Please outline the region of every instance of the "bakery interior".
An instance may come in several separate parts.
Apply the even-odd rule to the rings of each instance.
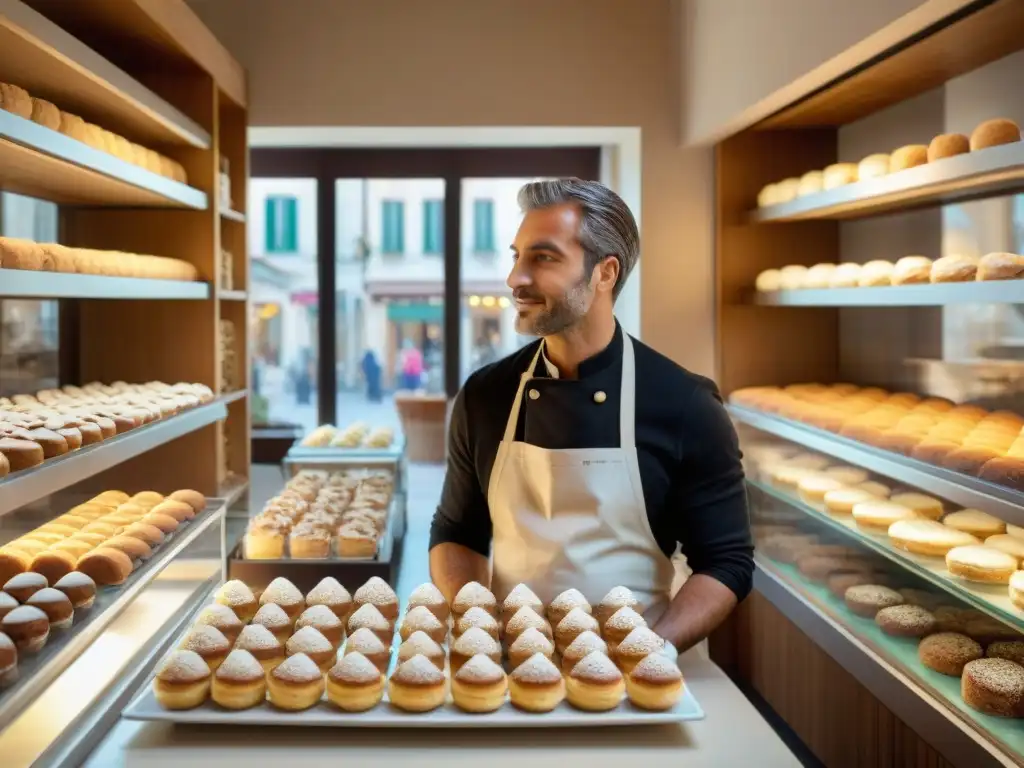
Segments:
[[[0,0],[0,754],[3,767],[280,764],[432,765],[642,761],[649,766],[1024,766],[1024,319],[1024,0],[531,0],[404,2],[400,0]],[[516,188],[528,179],[574,175],[602,181],[620,194],[639,220],[644,256],[615,308],[622,328],[678,363],[717,382],[742,444],[755,553],[754,589],[722,627],[669,668],[614,648],[617,666],[595,667],[593,679],[627,680],[607,712],[586,712],[574,668],[565,702],[545,714],[521,711],[565,686],[558,668],[512,647],[511,620],[481,593],[468,611],[438,603],[428,587],[427,534],[444,475],[447,408],[469,372],[526,342],[511,331],[502,252],[517,223]],[[572,659],[554,602],[522,633]],[[594,643],[626,644],[595,597]],[[268,503],[294,510],[281,534],[254,524]],[[507,702],[501,654],[536,677],[509,675]],[[660,675],[661,688],[639,685],[633,664]],[[483,651],[457,647],[467,632]],[[318,499],[331,513],[303,512]]]

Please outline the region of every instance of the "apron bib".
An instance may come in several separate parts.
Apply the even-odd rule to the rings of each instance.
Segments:
[[[562,591],[576,587],[594,606],[616,585],[630,588],[643,607],[649,625],[659,618],[669,603],[675,569],[656,542],[646,511],[635,442],[635,360],[631,337],[624,334],[620,415],[620,447],[611,448],[549,450],[514,440],[524,393],[541,356],[542,343],[527,370],[522,376],[490,477],[487,496],[493,526],[492,589],[500,603],[516,584],[525,583],[547,604]]]

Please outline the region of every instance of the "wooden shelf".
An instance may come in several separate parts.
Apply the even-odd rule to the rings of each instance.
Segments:
[[[225,301],[234,301],[243,302],[247,300],[248,295],[246,291],[236,290],[223,290],[218,292],[218,299]]]
[[[0,269],[0,297],[11,298],[66,299],[181,300],[204,300],[210,297],[210,286],[206,283],[194,282],[99,276],[93,275]]]
[[[789,202],[759,208],[749,214],[749,221],[754,223],[863,218],[894,211],[923,207],[937,206],[979,198],[1007,194],[1024,189],[1024,142],[1015,142],[944,159],[879,178],[856,182],[834,189],[801,197]]]
[[[19,0],[0,0],[0,81],[16,84],[28,90],[31,95],[49,100],[61,108],[143,144],[180,144],[203,149],[210,148],[211,136],[202,127],[116,66],[47,18]]]
[[[246,217],[244,213],[230,209],[221,209],[220,214],[223,218],[236,222],[244,223],[246,221]]]
[[[0,110],[0,184],[5,190],[64,204],[78,204],[120,206],[169,207],[202,210],[207,209],[207,195],[202,191],[153,173],[16,115]]]
[[[753,303],[762,306],[809,307],[889,307],[940,306],[969,303],[988,304],[1009,304],[1024,303],[1024,280],[927,284],[885,287],[786,290],[754,293]]]

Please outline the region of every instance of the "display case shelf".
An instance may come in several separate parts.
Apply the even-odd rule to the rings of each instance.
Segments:
[[[247,300],[248,296],[247,292],[243,290],[222,290],[218,292],[218,299],[225,301],[234,301],[243,302]]]
[[[1009,523],[1024,526],[1024,493],[926,463],[892,452],[879,449],[820,429],[737,405],[729,405],[728,410],[733,419],[752,428],[882,475],[965,507],[981,509],[999,517]]]
[[[227,506],[224,499],[212,498],[207,500],[207,508],[179,530],[169,534],[150,559],[141,564],[122,585],[99,588],[92,609],[76,613],[74,624],[70,629],[52,632],[47,643],[39,653],[20,657],[17,679],[12,686],[0,691],[0,732],[15,718],[61,674],[175,558],[182,551],[204,533],[222,522]]]
[[[952,764],[975,768],[1022,765],[1018,756],[1024,755],[1024,732],[1015,720],[988,716],[975,711],[963,702],[960,692],[960,679],[940,674],[923,666],[918,659],[916,640],[891,637],[882,632],[872,619],[856,616],[846,609],[845,603],[822,586],[805,579],[796,568],[756,555],[754,587],[876,696],[898,717],[934,746]]]
[[[200,190],[151,172],[50,129],[0,109],[0,183],[5,190],[62,204],[184,208],[202,210],[207,209],[207,195]]]
[[[804,196],[788,202],[759,208],[748,214],[751,223],[787,222],[805,220],[865,218],[897,210],[943,205],[984,197],[1009,194],[1024,189],[1024,142],[1016,142],[942,159],[886,176],[853,183],[830,190]]]
[[[73,299],[178,300],[204,300],[210,297],[210,287],[207,283],[197,282],[147,279],[4,269],[0,269],[0,298]]]
[[[954,595],[968,604],[1019,631],[1024,632],[1024,613],[1010,602],[1006,585],[986,585],[962,580],[950,574],[946,568],[942,557],[928,557],[914,554],[895,548],[886,534],[872,534],[858,527],[851,516],[833,516],[825,510],[793,496],[766,483],[748,478],[747,482],[756,489],[806,514],[879,554],[945,592]]]
[[[232,209],[222,208],[220,211],[220,215],[224,218],[236,222],[243,223],[246,221],[246,217],[244,213]]]
[[[178,144],[204,149],[211,146],[211,136],[201,126],[116,66],[47,18],[19,0],[0,0],[0,80],[26,88],[31,95],[51,101],[62,109],[78,114],[111,130],[123,131],[136,141],[160,144]]]
[[[754,293],[753,303],[764,306],[809,307],[893,307],[942,306],[954,304],[1009,304],[1024,303],[1024,280],[1009,280],[930,284],[883,287],[784,290]]]
[[[240,398],[237,392],[208,403],[140,427],[104,441],[47,461],[38,466],[10,474],[0,482],[0,517],[41,498],[70,486],[155,448],[227,417],[227,403]]]

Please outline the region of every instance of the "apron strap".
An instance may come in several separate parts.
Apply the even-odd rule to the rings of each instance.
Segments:
[[[503,439],[504,443],[511,443],[514,441],[520,413],[523,396],[527,382],[533,378],[533,373],[540,359],[543,347],[543,341],[542,341],[527,370],[522,374],[518,388],[510,413],[506,426]]]
[[[624,449],[634,449],[636,441],[635,436],[636,389],[635,362],[633,343],[631,337],[623,331],[622,377],[621,382],[620,409],[620,446]]]

